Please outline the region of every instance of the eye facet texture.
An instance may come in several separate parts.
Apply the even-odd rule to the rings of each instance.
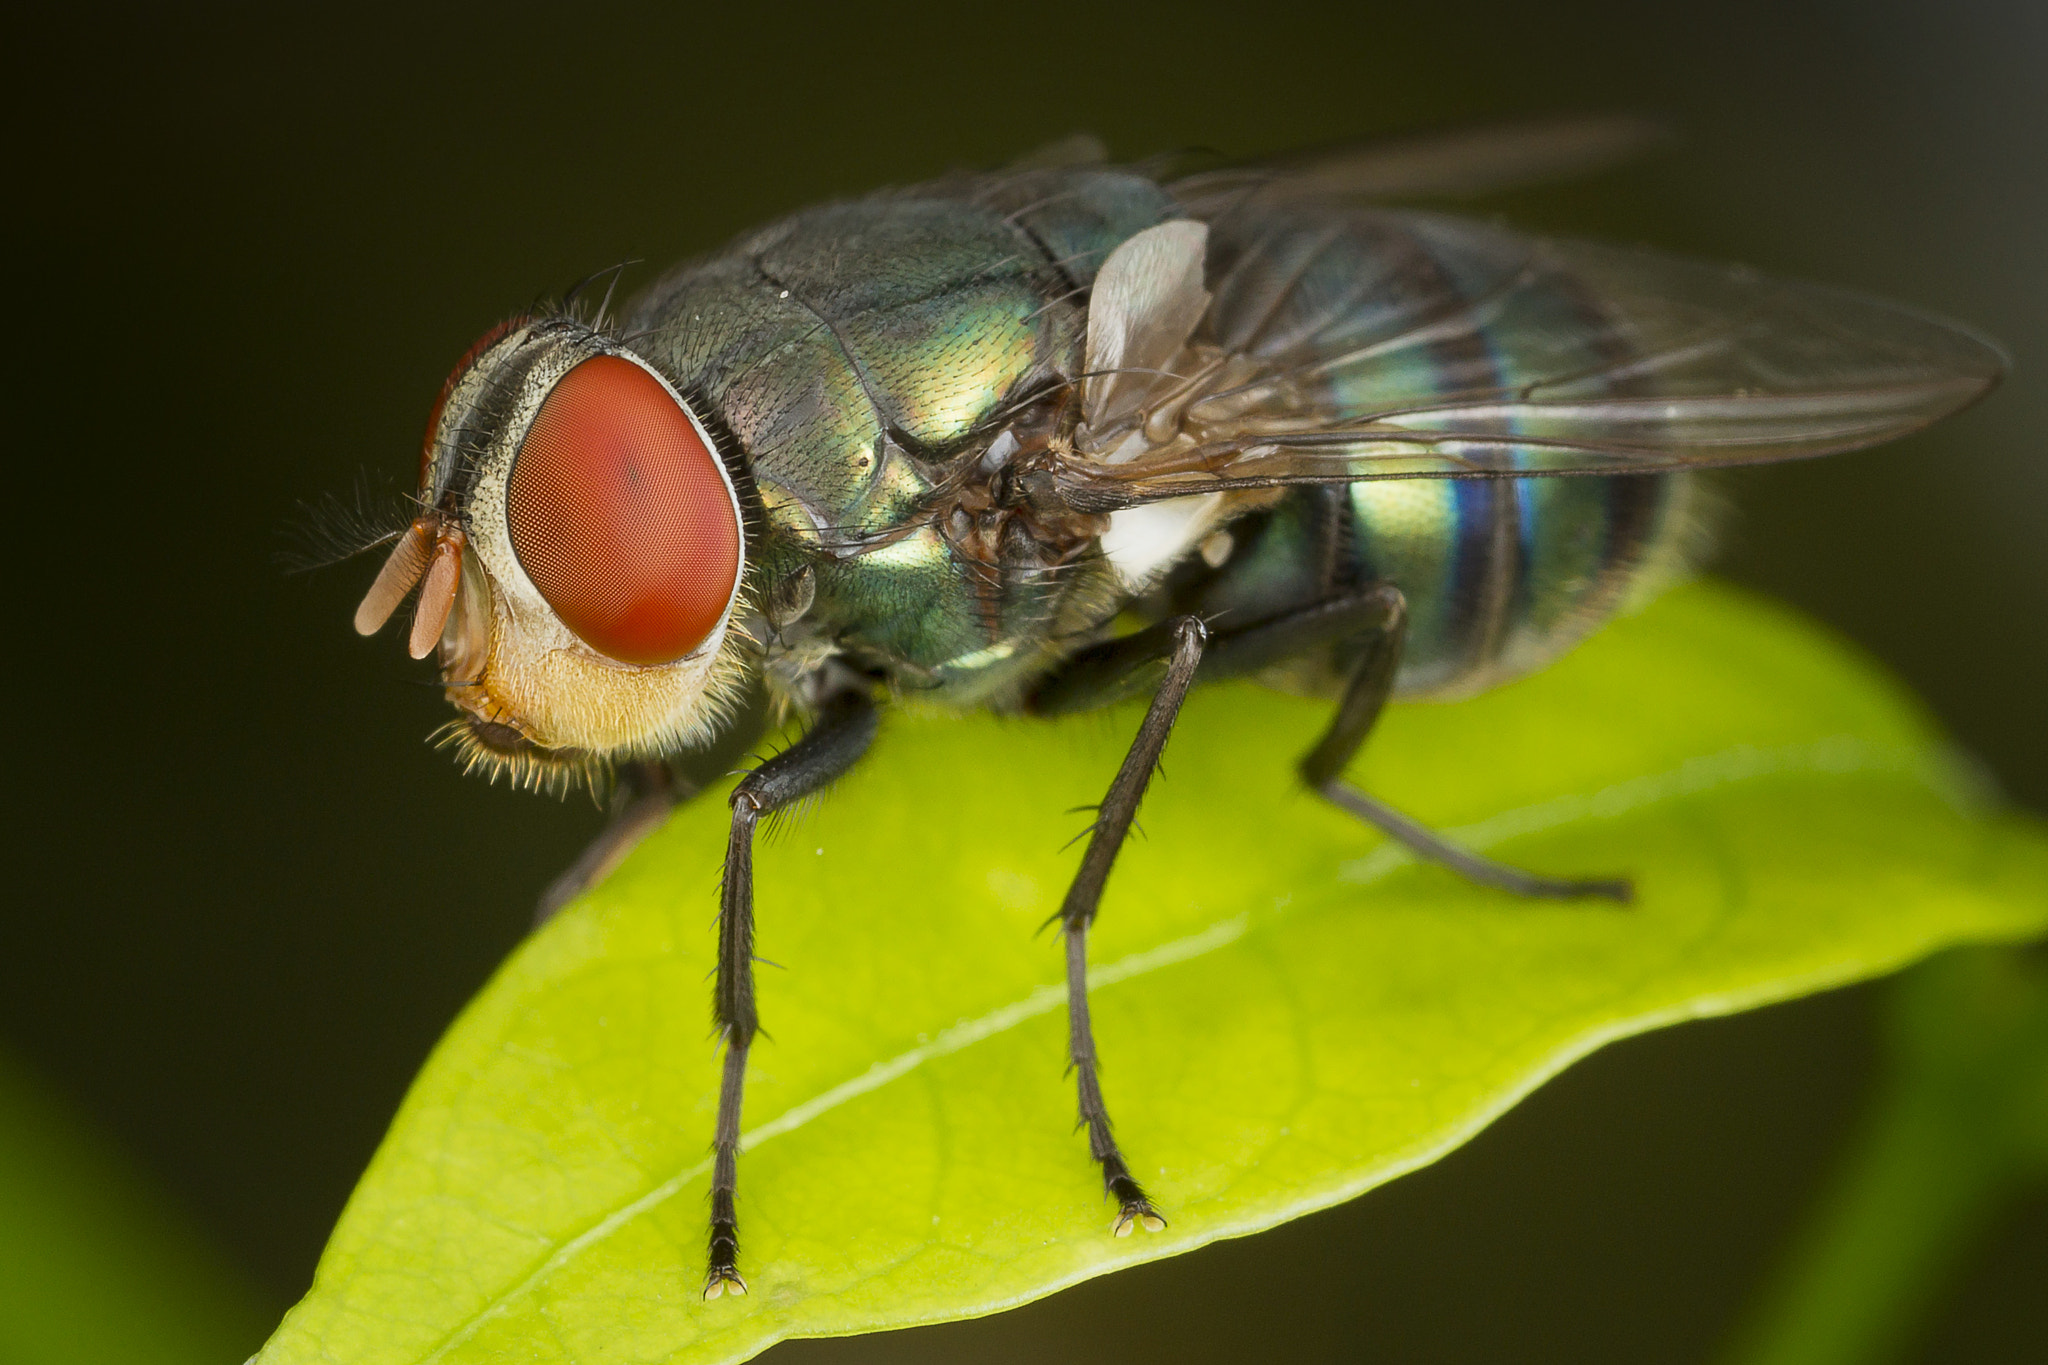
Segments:
[[[509,482],[508,517],[512,547],[529,578],[568,628],[598,652],[626,664],[653,665],[673,661],[700,645],[716,627],[732,597],[741,561],[741,532],[737,513],[716,458],[676,399],[645,369],[618,356],[597,356],[580,363],[558,382],[542,405],[516,457]]]

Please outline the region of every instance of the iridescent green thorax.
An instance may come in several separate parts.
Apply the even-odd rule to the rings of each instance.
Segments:
[[[719,257],[682,269],[654,287],[627,322],[642,352],[715,412],[747,454],[778,545],[764,548],[764,563],[812,567],[817,588],[807,630],[829,631],[833,644],[890,670],[901,686],[978,701],[1047,658],[1049,632],[1067,636],[1094,623],[1101,610],[1076,606],[1101,591],[1087,572],[1023,573],[989,603],[985,569],[962,562],[941,526],[918,523],[939,486],[989,447],[991,414],[1014,396],[1065,381],[1079,371],[1087,286],[1100,262],[1120,241],[1172,212],[1167,194],[1147,179],[1119,172],[1081,170],[966,180],[809,210],[737,242]]]

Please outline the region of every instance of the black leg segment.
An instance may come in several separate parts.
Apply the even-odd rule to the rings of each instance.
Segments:
[[[1333,779],[1316,790],[1329,801],[1386,833],[1421,859],[1447,868],[1471,881],[1525,897],[1555,899],[1598,897],[1625,904],[1633,900],[1633,884],[1625,878],[1564,879],[1543,876],[1486,858],[1451,843],[1422,824],[1339,779]]]
[[[849,689],[825,700],[811,729],[792,747],[762,764],[737,785],[730,799],[732,818],[722,886],[713,1021],[725,1048],[714,1148],[708,1266],[704,1295],[708,1300],[727,1292],[746,1293],[746,1286],[737,1269],[738,1248],[735,1197],[742,1100],[748,1052],[759,1027],[753,979],[753,838],[761,817],[816,792],[847,771],[867,749],[877,729],[878,714],[866,693]]]
[[[1156,1232],[1166,1225],[1134,1177],[1115,1140],[1102,1092],[1088,1003],[1086,939],[1111,870],[1162,753],[1182,703],[1201,663],[1207,634],[1197,617],[1183,616],[1166,623],[1165,642],[1171,643],[1156,693],[1137,734],[1098,811],[1083,860],[1058,915],[1065,939],[1067,988],[1070,1022],[1070,1060],[1077,1084],[1079,1123],[1087,1129],[1091,1154],[1101,1168],[1106,1192],[1119,1204],[1112,1231],[1122,1237],[1138,1226]],[[1147,662],[1134,657],[1132,667]]]
[[[1399,666],[1406,626],[1406,602],[1392,585],[1380,585],[1352,598],[1337,599],[1373,610],[1354,610],[1353,620],[1363,622],[1378,613],[1364,636],[1365,649],[1357,662],[1329,729],[1298,765],[1303,782],[1327,800],[1381,830],[1422,859],[1441,865],[1475,882],[1528,897],[1549,898],[1603,897],[1626,903],[1633,895],[1629,882],[1615,879],[1563,879],[1544,877],[1487,859],[1446,841],[1425,826],[1343,781],[1341,775],[1363,745],[1390,695]],[[1256,630],[1278,630],[1295,618],[1289,617]],[[1328,606],[1301,613],[1305,617]]]

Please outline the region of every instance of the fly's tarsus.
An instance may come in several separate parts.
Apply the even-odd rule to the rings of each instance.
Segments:
[[[746,1295],[747,1285],[737,1270],[738,1244],[735,1204],[738,1119],[737,1095],[744,1076],[748,1045],[736,1042],[728,1044],[711,1199],[711,1219],[704,1298],[709,1301],[725,1294]]]
[[[1422,860],[1442,866],[1472,882],[1530,899],[1605,899],[1626,907],[1634,902],[1633,882],[1620,878],[1556,878],[1535,874],[1484,857],[1457,846],[1413,819],[1340,780],[1333,779],[1315,788],[1324,799],[1382,831]]]

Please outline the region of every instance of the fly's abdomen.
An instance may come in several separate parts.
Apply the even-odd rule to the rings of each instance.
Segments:
[[[1411,626],[1397,689],[1408,696],[1459,696],[1537,670],[1579,641],[1615,611],[1635,589],[1675,568],[1686,538],[1689,483],[1683,476],[1647,476],[1370,483],[1347,488],[1355,514],[1349,546],[1360,578],[1394,582],[1410,600]]]
[[[1633,475],[1556,478],[1392,479],[1297,489],[1232,528],[1234,549],[1219,571],[1183,576],[1179,605],[1215,616],[1220,627],[1264,619],[1376,581],[1394,583],[1409,600],[1409,629],[1397,690],[1408,696],[1460,696],[1540,667],[1584,636],[1625,600],[1631,588],[1683,560],[1691,485],[1681,476]],[[1610,393],[1626,392],[1628,343],[1595,293],[1564,288],[1535,295],[1513,289],[1522,266],[1461,223],[1426,216],[1293,207],[1283,212],[1226,212],[1212,221],[1213,332],[1223,348],[1284,363],[1313,378],[1299,401],[1332,422],[1345,413],[1430,406],[1564,372],[1618,374]],[[1341,687],[1356,649],[1333,643],[1276,671],[1280,684],[1321,693]],[[1448,298],[1483,324],[1441,328],[1426,344],[1388,348],[1378,344],[1388,334],[1429,333],[1425,300]],[[1525,461],[1535,468],[1543,456],[1532,444]]]
[[[1518,480],[1397,480],[1291,490],[1278,504],[1232,525],[1233,552],[1219,570],[1183,576],[1174,609],[1200,612],[1222,631],[1267,620],[1373,583],[1392,582],[1408,600],[1410,622],[1396,692],[1413,698],[1466,695],[1541,667],[1584,637],[1627,599],[1631,591],[1669,573],[1682,562],[1691,501],[1689,480],[1680,475]],[[1340,691],[1359,653],[1358,642],[1334,640],[1273,670],[1267,680],[1294,691],[1331,696]]]

